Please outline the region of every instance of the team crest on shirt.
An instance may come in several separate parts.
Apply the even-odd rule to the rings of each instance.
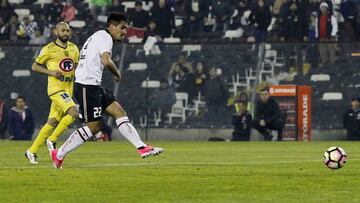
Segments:
[[[62,60],[59,65],[60,69],[65,72],[69,72],[73,70],[74,68],[74,64],[73,60],[69,58],[66,58]]]

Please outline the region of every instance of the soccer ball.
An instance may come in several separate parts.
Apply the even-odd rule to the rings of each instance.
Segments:
[[[347,157],[346,153],[342,148],[338,147],[331,147],[327,149],[324,154],[323,160],[326,166],[331,169],[338,169],[344,166],[345,162],[346,164]]]

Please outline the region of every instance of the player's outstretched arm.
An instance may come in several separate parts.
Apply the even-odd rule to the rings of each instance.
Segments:
[[[59,78],[61,76],[61,72],[59,71],[53,71],[49,70],[43,66],[39,64],[36,62],[35,61],[32,65],[32,70],[36,72],[37,72],[51,76]]]
[[[114,82],[119,82],[121,77],[121,75],[114,62],[112,61],[110,53],[106,52],[104,52],[101,56],[101,61],[104,66],[111,71],[111,72],[114,76]]]

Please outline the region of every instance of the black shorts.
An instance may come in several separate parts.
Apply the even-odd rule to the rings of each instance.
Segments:
[[[74,88],[74,94],[75,98],[80,106],[79,110],[80,112],[80,119],[84,122],[98,121],[102,119],[101,118],[103,111],[112,103],[116,100],[112,93],[105,89],[99,86],[89,85],[84,85],[79,83],[75,83]]]

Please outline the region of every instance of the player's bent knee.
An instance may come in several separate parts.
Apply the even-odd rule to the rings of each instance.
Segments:
[[[87,123],[87,125],[93,135],[100,131],[101,129],[101,122],[99,121],[95,121],[97,122],[91,122]]]
[[[69,108],[67,113],[74,118],[77,118],[79,116],[79,112],[76,107],[73,107]]]
[[[57,120],[53,118],[50,118],[47,120],[47,124],[53,126],[51,127],[56,127],[58,125],[58,121]]]

